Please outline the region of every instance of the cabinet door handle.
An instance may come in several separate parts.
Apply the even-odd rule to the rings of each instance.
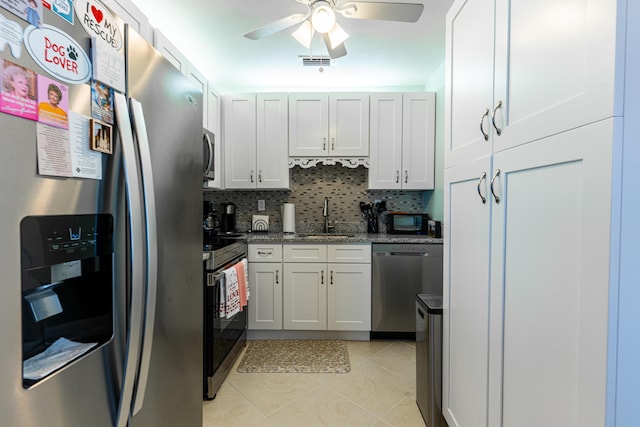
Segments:
[[[405,170],[405,178],[404,182],[405,184],[408,183],[408,170]]]
[[[335,137],[332,137],[331,142],[332,140],[331,146],[331,150],[334,151],[335,151]]]
[[[500,173],[500,169],[496,169],[496,170],[492,179],[491,182],[490,186],[491,192],[495,200],[495,201],[497,205],[500,201],[500,197],[496,194],[494,187],[494,183],[497,177],[499,177]]]
[[[263,256],[270,256],[274,253],[273,252],[272,250],[259,250],[257,251],[258,255]]]
[[[486,197],[482,194],[481,189],[481,185],[484,180],[486,180],[486,176],[488,175],[484,171],[478,182],[477,187],[477,191],[481,199],[483,204],[487,203],[486,202]]]
[[[252,170],[250,170],[250,182],[253,183],[254,181],[254,175],[253,177],[254,171]]]
[[[489,116],[490,111],[488,107],[484,112],[481,118],[480,125],[480,129],[485,141],[488,141],[489,137],[489,136],[488,132],[485,132],[484,127],[484,119]]]
[[[396,183],[399,183],[400,179],[400,174],[399,170],[396,170]]]
[[[502,129],[497,126],[495,121],[496,113],[498,110],[502,108],[502,101],[499,101],[493,111],[492,116],[492,122],[493,126],[495,129],[498,136],[500,136],[502,131]]]
[[[321,270],[321,285],[325,284],[324,283],[324,270]]]
[[[326,137],[323,138],[323,142],[322,149],[323,151],[326,150]]]
[[[280,270],[276,269],[275,282],[277,284],[279,284],[279,271]]]
[[[330,271],[330,285],[331,285],[335,284],[333,282],[333,271]]]
[[[260,169],[258,172],[258,180],[261,184],[262,180],[262,172]]]

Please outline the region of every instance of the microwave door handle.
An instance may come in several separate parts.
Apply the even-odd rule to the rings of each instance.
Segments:
[[[208,146],[208,157],[207,161],[206,172],[212,172],[213,179],[215,180],[214,156],[215,142],[216,141],[212,141],[208,134],[204,133],[204,138]]]
[[[132,411],[133,415],[137,414],[142,407],[146,390],[151,354],[153,343],[157,290],[158,265],[157,260],[157,225],[155,195],[152,166],[150,152],[150,147],[142,105],[139,101],[131,98],[130,103],[133,119],[133,125],[138,145],[139,155],[142,172],[143,193],[146,224],[147,246],[146,250],[147,260],[146,303],[144,309],[144,326],[139,370]]]
[[[143,213],[141,190],[141,178],[138,167],[128,108],[125,96],[116,92],[114,96],[114,103],[123,156],[122,156],[128,208],[127,212],[131,237],[129,250],[129,258],[130,269],[127,275],[128,283],[130,290],[130,304],[129,325],[127,330],[125,358],[122,382],[115,423],[115,427],[124,427],[128,425],[137,373],[138,359],[141,342],[143,302],[144,256],[144,241],[142,217]]]

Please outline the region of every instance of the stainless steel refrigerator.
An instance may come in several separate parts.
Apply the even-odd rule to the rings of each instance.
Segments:
[[[101,154],[102,179],[39,175],[36,121],[0,112],[0,195],[0,291],[0,425],[13,426],[83,427],[90,426],[202,426],[202,288],[201,179],[202,94],[137,34],[126,32],[127,93],[114,95],[115,113],[111,154]],[[54,343],[64,341],[91,346],[40,379],[25,378],[25,361],[51,351]],[[90,117],[91,84],[68,84],[68,109]],[[90,55],[90,37],[78,21],[71,26],[45,9],[44,20],[72,37]],[[8,47],[0,52],[0,57],[56,80],[26,53],[23,44],[21,56]],[[0,8],[5,20],[17,22],[24,31],[28,23]]]

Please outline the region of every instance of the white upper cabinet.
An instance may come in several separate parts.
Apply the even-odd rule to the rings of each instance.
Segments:
[[[214,133],[218,139],[220,139],[221,133],[221,97],[212,86],[213,85],[208,85],[207,106],[207,112],[208,116],[206,122],[206,128]]]
[[[371,93],[371,134],[370,160],[368,189],[400,189],[425,190],[434,188],[435,122],[435,93]]]
[[[157,27],[154,31],[154,39],[153,46],[183,74],[186,76],[188,71],[188,61],[186,57]]]
[[[289,185],[289,171],[287,157],[287,94],[243,94],[223,97],[225,178],[225,189],[287,189]]]
[[[226,189],[237,188],[256,188],[256,99],[255,94],[241,94],[239,95],[224,95],[223,100],[223,137],[225,166],[224,170],[225,176],[225,185]]]
[[[494,0],[458,0],[452,5],[447,18],[445,75],[445,122],[444,126],[445,142],[445,167],[466,162],[491,153],[492,147],[489,139],[491,130],[490,116],[493,105],[493,68]]]
[[[202,102],[203,114],[203,127],[209,128],[208,123],[209,114],[208,109],[209,104],[208,101],[208,85],[207,80],[203,73],[199,72],[196,68],[189,63],[187,63],[187,71],[186,76],[190,82],[191,82],[202,92],[203,96]]]
[[[369,93],[291,93],[289,97],[289,155],[293,157],[324,157],[328,156],[341,157],[365,157],[369,155]]]
[[[622,58],[616,58],[616,50],[612,48],[617,36],[615,22],[618,9],[611,0],[573,0],[569,1],[543,0],[533,2],[521,0],[496,0],[495,76],[494,83],[494,102],[496,129],[501,129],[501,135],[494,140],[494,152],[553,135],[568,129],[572,129],[610,117],[620,115],[622,111],[621,97],[614,97],[615,65]]]
[[[214,179],[206,181],[206,188],[211,188],[220,189],[224,188],[223,160],[221,122],[221,98],[217,92],[213,89],[211,85],[208,85],[208,94],[206,98],[207,106],[206,112],[208,116],[204,127],[214,133],[214,145],[213,149],[214,155],[214,170],[218,171],[215,175]]]
[[[201,91],[203,95],[203,100],[202,104],[203,112],[203,127],[210,130],[209,117],[209,99],[208,101],[209,91],[207,79],[204,74],[199,71],[182,53],[159,29],[155,29],[154,34],[154,47]]]
[[[134,4],[129,0],[106,0],[105,5],[146,40],[150,43],[153,43],[153,30],[146,15]]]
[[[256,158],[257,178],[256,189],[285,189],[289,188],[289,172],[287,151],[288,145],[288,106],[287,95],[282,93],[263,93],[257,95],[257,125]]]
[[[445,137],[446,167],[464,162],[494,151],[498,151],[552,135],[621,113],[620,97],[613,98],[616,56],[610,44],[616,37],[616,27],[607,24],[615,20],[616,9],[608,0],[577,0],[565,2],[546,0],[533,2],[510,0],[457,0],[451,8],[447,22],[446,78]]]

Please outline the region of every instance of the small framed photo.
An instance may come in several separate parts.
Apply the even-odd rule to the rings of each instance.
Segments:
[[[91,119],[90,124],[90,148],[92,150],[108,154],[112,154],[113,149],[112,130],[112,126],[106,123],[96,119]]]

